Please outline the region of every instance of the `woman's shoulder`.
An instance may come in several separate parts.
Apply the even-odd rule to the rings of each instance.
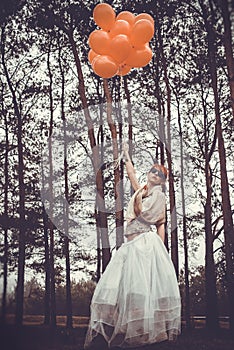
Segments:
[[[157,200],[161,200],[165,201],[166,199],[165,193],[162,190],[161,186],[155,186],[155,188],[153,192],[152,191],[153,196],[156,200],[157,197]]]

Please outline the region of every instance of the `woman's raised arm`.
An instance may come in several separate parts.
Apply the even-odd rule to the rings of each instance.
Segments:
[[[135,191],[141,187],[137,179],[135,171],[133,164],[129,155],[128,148],[128,146],[125,142],[123,145],[123,149],[125,158],[126,170],[132,186],[134,190]]]

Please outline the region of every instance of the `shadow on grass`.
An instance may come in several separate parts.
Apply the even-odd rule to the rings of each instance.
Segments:
[[[64,327],[57,327],[55,330],[45,326],[29,326],[25,325],[20,328],[13,325],[9,325],[0,327],[0,346],[1,350],[82,350],[87,327],[81,327],[68,330]],[[201,329],[186,330],[182,330],[182,334],[178,338],[176,342],[166,342],[158,343],[147,346],[131,349],[144,350],[234,350],[234,341],[233,337],[229,331],[225,329],[222,329],[214,334],[208,333],[205,329]],[[107,350],[108,348],[102,339],[97,339],[96,343],[89,350]],[[111,348],[112,350],[116,350],[121,348]]]

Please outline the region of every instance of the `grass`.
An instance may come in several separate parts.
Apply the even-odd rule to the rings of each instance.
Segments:
[[[29,326],[36,325],[43,325],[44,321],[44,316],[40,315],[24,315],[23,318],[23,325],[31,325]],[[89,317],[85,316],[73,316],[73,326],[74,328],[79,327],[85,327],[88,325]],[[56,316],[56,322],[57,326],[66,326],[66,316],[62,315],[58,315],[60,316]],[[13,325],[15,321],[15,315],[11,314],[8,314],[7,317],[6,321],[8,325]]]
[[[66,316],[58,316],[57,319],[58,324],[55,330],[43,325],[43,316],[27,315],[24,318],[24,324],[20,329],[14,325],[14,317],[8,314],[7,321],[8,324],[0,327],[0,346],[1,350],[83,350],[84,340],[87,328],[88,317],[74,317],[74,328],[70,330],[65,329]],[[204,327],[204,321],[198,320],[195,324],[196,327],[191,330],[182,329],[182,333],[178,338],[176,342],[164,342],[138,348],[137,350],[234,350],[234,339],[227,327],[222,328],[214,334],[208,333]],[[92,350],[107,350],[105,344],[99,342]],[[115,348],[115,350],[120,348]]]

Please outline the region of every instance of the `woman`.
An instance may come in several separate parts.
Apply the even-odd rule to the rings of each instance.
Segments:
[[[125,159],[127,172],[135,192],[128,205],[126,216],[127,225],[125,235],[128,241],[122,245],[112,258],[96,287],[91,304],[91,314],[89,328],[86,336],[85,349],[89,346],[97,335],[102,335],[109,346],[132,347],[155,343],[167,340],[175,340],[180,331],[180,313],[181,305],[178,285],[174,268],[164,244],[165,196],[161,187],[165,185],[167,171],[164,166],[156,164],[151,168],[147,175],[147,184],[142,186],[138,183],[133,165],[130,159],[127,146],[124,146]],[[155,233],[155,224],[157,229]]]

